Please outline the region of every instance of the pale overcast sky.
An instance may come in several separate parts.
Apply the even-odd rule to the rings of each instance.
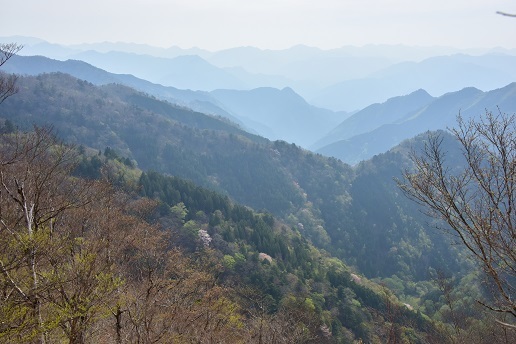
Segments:
[[[400,44],[426,46],[450,46],[460,48],[488,48],[495,47],[516,48],[516,19],[495,15],[496,10],[516,13],[516,0],[171,0],[19,0],[15,1],[4,1],[1,7],[0,36],[20,35],[38,37],[54,43],[70,44],[114,41],[141,43],[164,47],[175,45],[185,48],[197,46],[205,49],[216,50],[239,46],[254,46],[262,48],[279,49],[301,44],[327,49],[348,45],[385,44]]]

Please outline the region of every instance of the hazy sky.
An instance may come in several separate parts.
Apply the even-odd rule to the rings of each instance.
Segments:
[[[52,42],[65,44],[116,41],[142,43],[165,47],[175,45],[186,48],[195,46],[211,50],[247,45],[276,49],[302,44],[324,48],[334,48],[346,45],[385,44],[401,44],[427,46],[440,45],[462,48],[480,47],[484,48],[497,47],[516,48],[516,19],[495,15],[496,11],[516,12],[516,0],[85,0],[20,0],[16,1],[3,1],[1,8],[0,36],[21,35],[38,37]]]

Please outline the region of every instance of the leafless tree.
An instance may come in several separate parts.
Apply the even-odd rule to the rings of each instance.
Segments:
[[[13,74],[9,75],[0,72],[0,103],[2,103],[5,99],[14,94],[18,91],[16,86],[17,76]],[[22,49],[23,46],[15,43],[0,43],[0,67],[4,64],[13,56]]]
[[[437,134],[430,134],[422,152],[412,154],[413,169],[404,171],[404,180],[397,182],[407,196],[426,208],[429,215],[445,221],[451,231],[469,251],[485,272],[494,297],[493,302],[478,301],[493,311],[511,315],[516,321],[516,251],[515,247],[516,235],[516,208],[516,115],[508,115],[498,111],[498,115],[488,112],[477,120],[464,121],[459,114],[457,128],[451,131],[461,148],[466,164],[464,168],[457,172],[457,161],[447,161],[447,155],[442,146],[444,136]],[[507,327],[516,328],[514,325],[505,323]]]

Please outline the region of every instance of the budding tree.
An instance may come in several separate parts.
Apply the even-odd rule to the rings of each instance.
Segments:
[[[444,220],[451,231],[469,251],[485,272],[494,297],[492,301],[479,301],[491,310],[510,315],[516,321],[516,232],[515,228],[516,218],[516,115],[486,113],[477,120],[464,121],[459,115],[457,128],[450,130],[461,147],[466,166],[456,173],[457,161],[447,161],[447,155],[443,148],[443,136],[438,134],[430,135],[422,152],[412,154],[413,169],[404,171],[404,180],[397,183],[408,197],[425,207],[430,215]],[[505,324],[511,328],[515,325]]]
[[[114,262],[107,258],[113,245],[109,239],[115,235],[109,232],[115,223],[121,222],[109,198],[109,188],[102,182],[81,180],[70,175],[77,160],[77,153],[74,148],[63,144],[55,137],[50,129],[35,128],[34,132],[0,135],[0,342],[19,343],[35,342],[40,343],[59,342],[84,343],[94,324],[108,314],[120,280],[113,271]],[[112,220],[108,224],[105,218],[109,216]],[[122,246],[119,240],[117,247]]]

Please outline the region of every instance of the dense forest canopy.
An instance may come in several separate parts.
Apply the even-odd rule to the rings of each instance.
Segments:
[[[60,143],[48,129],[37,129],[33,132],[1,135],[2,208],[0,213],[2,226],[1,287],[4,296],[0,310],[2,339],[11,342],[57,342],[65,339],[73,343],[97,341],[108,342],[194,341],[199,342],[326,342],[382,339],[393,327],[396,338],[440,338],[444,335],[433,322],[399,303],[394,296],[374,284],[355,278],[342,262],[315,248],[296,231],[266,213],[260,214],[231,202],[227,197],[196,186],[190,182],[152,172],[137,174],[126,173],[132,169],[108,149],[101,155],[81,156],[80,150]],[[118,171],[117,188],[101,180],[92,178],[97,171],[86,165],[98,159],[102,162],[97,169],[103,174]],[[396,312],[396,319],[386,320]]]
[[[450,244],[450,239],[433,229],[417,207],[400,193],[392,177],[401,177],[402,167],[410,165],[409,148],[425,145],[423,135],[354,167],[283,141],[272,142],[247,132],[226,120],[185,109],[114,83],[100,87],[61,73],[18,78],[19,93],[0,105],[1,157],[0,260],[2,293],[0,338],[10,342],[219,342],[294,343],[413,342],[474,342],[512,341],[514,333],[501,331],[493,321],[494,314],[484,314],[474,300],[488,297],[477,266],[466,259],[465,250]]]

